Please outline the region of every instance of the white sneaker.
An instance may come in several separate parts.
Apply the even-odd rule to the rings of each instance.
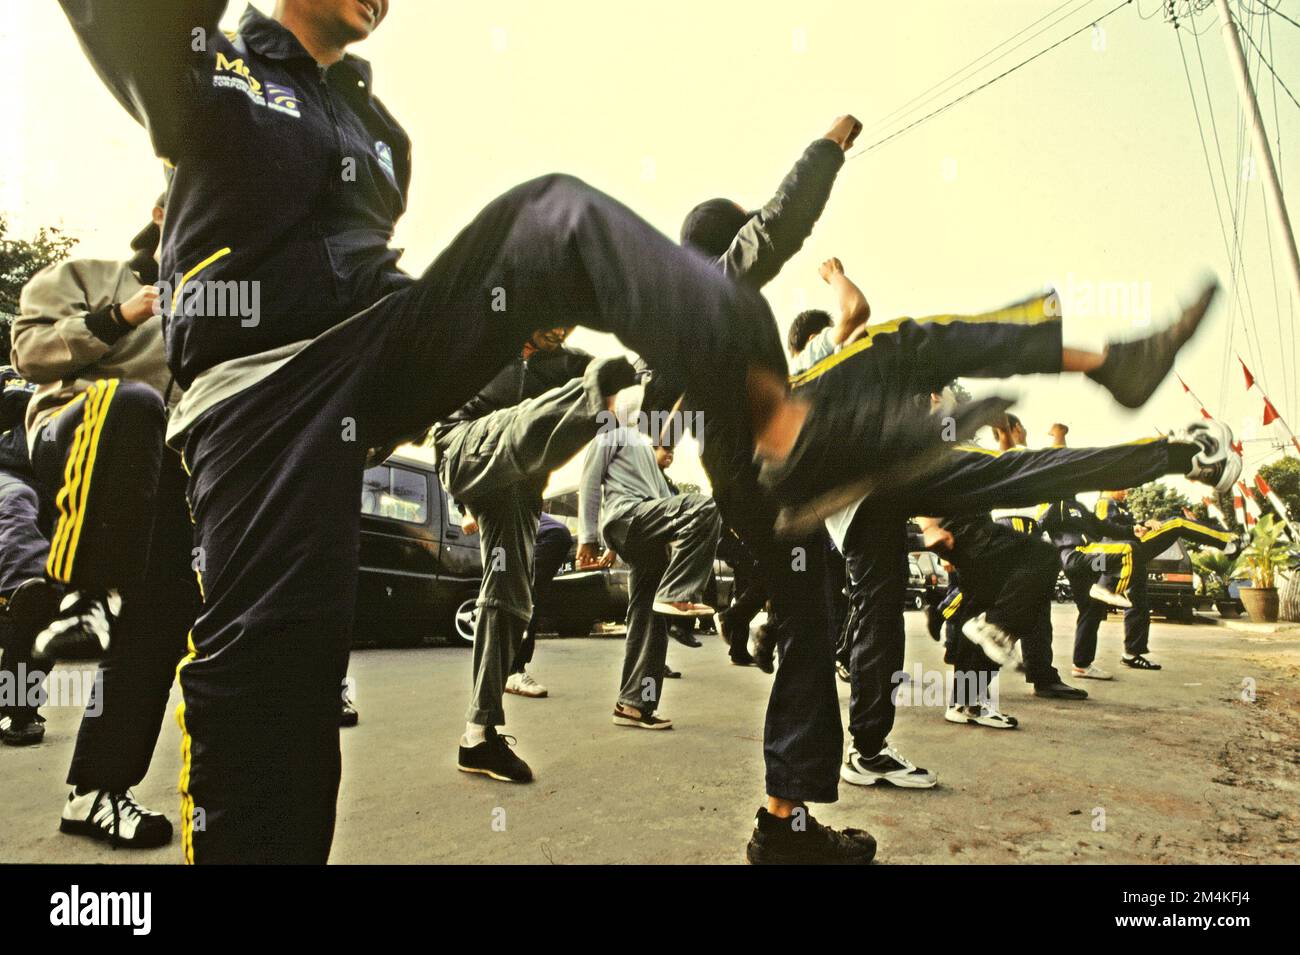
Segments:
[[[83,795],[77,795],[74,789],[65,802],[61,817],[60,832],[85,835],[97,840],[110,842],[114,846],[133,848],[157,848],[170,842],[173,832],[172,825],[164,815],[145,809],[138,804],[129,790],[118,795],[104,790],[93,790]]]
[[[850,748],[840,771],[842,780],[855,785],[868,786],[883,782],[902,788],[928,789],[937,786],[937,776],[927,770],[917,767],[886,743],[883,749],[875,756],[866,760],[854,746]]]
[[[987,621],[985,612],[966,621],[962,627],[962,632],[965,637],[980,647],[988,658],[1001,666],[1020,668],[1021,664],[1017,653],[1015,639],[1000,627]]]
[[[1085,668],[1073,666],[1071,672],[1074,677],[1101,680],[1109,680],[1113,679],[1113,675],[1094,664],[1091,664]]]
[[[1107,605],[1123,609],[1132,609],[1132,604],[1130,599],[1109,589],[1098,583],[1094,583],[1089,590],[1089,597]]]
[[[1187,426],[1170,433],[1169,439],[1176,442],[1197,444],[1201,450],[1193,457],[1191,469],[1186,475],[1187,479],[1209,485],[1222,494],[1234,486],[1242,471],[1242,459],[1233,448],[1233,433],[1227,425],[1217,420],[1199,420]]]
[[[1014,729],[1018,727],[1018,719],[997,711],[988,701],[976,706],[955,705],[948,707],[945,713],[945,719],[950,722],[969,725],[978,725],[998,729]]]
[[[545,698],[548,694],[547,688],[536,681],[527,672],[511,674],[506,681],[505,692],[531,698]]]

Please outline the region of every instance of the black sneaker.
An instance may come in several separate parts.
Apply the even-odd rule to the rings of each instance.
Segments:
[[[841,779],[853,785],[866,786],[884,782],[900,788],[917,789],[931,789],[938,785],[937,775],[912,763],[887,743],[880,752],[868,759],[855,746],[851,746],[840,771]]]
[[[1070,686],[1057,679],[1053,681],[1046,681],[1034,684],[1034,696],[1066,700],[1083,700],[1088,698],[1088,693],[1081,689]]]
[[[92,660],[101,658],[108,653],[113,618],[105,595],[74,591],[64,597],[53,620],[35,636],[32,652],[34,657],[41,659],[66,660]]]
[[[19,747],[39,744],[43,740],[45,733],[44,719],[37,714],[12,716],[8,715],[0,717],[0,742],[5,745]]]
[[[115,794],[104,790],[93,790],[84,794],[77,794],[74,789],[65,802],[60,823],[60,832],[88,836],[99,841],[106,841],[115,847],[138,848],[144,849],[161,847],[171,840],[173,832],[172,824],[164,815],[145,809],[138,804],[129,790],[124,793]]]
[[[770,674],[774,672],[775,638],[766,624],[757,629],[753,638],[754,650],[752,656],[754,665],[765,673]]]
[[[856,829],[836,830],[818,823],[802,806],[802,814],[785,819],[771,815],[763,807],[758,810],[752,835],[746,849],[747,862],[754,865],[792,864],[857,865],[869,864],[875,856],[877,842],[868,832]]]
[[[1125,655],[1121,659],[1122,664],[1130,668],[1141,670],[1157,671],[1162,669],[1161,665],[1149,660],[1144,655],[1129,656]]]
[[[763,462],[759,480],[782,505],[775,527],[779,536],[801,536],[820,528],[824,516],[855,502],[920,480],[946,458],[953,445],[972,438],[979,429],[999,421],[1013,402],[998,396],[964,402],[944,416],[934,415],[912,396],[869,394],[851,376],[861,377],[849,361],[830,370],[790,454],[781,463]]]
[[[534,778],[530,767],[509,748],[516,742],[514,737],[499,734],[494,727],[488,726],[485,741],[472,747],[459,746],[458,755],[458,768],[461,772],[482,774],[500,781],[519,783],[531,782]]]
[[[1094,370],[1086,375],[1109,390],[1118,403],[1129,408],[1139,408],[1149,399],[1171,370],[1178,352],[1190,339],[1200,326],[1219,288],[1217,280],[1210,280],[1203,287],[1196,301],[1182,312],[1177,320],[1162,330],[1145,338],[1124,342],[1109,342],[1103,364]]]

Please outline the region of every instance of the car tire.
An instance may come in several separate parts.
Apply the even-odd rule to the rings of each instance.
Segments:
[[[446,640],[448,645],[458,647],[472,647],[474,643],[474,631],[478,612],[477,603],[478,593],[463,595],[460,600],[455,603],[450,613],[446,630]]]

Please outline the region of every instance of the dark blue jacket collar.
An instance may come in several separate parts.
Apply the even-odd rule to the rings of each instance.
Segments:
[[[312,60],[311,55],[302,45],[294,34],[273,18],[267,17],[250,4],[241,16],[238,32],[252,50],[267,58],[283,60],[303,59]],[[367,61],[350,53],[345,55],[343,61],[364,81],[368,91],[372,78],[371,66]]]

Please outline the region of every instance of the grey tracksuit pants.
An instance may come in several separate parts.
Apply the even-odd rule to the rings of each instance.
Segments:
[[[684,494],[642,502],[605,525],[603,531],[606,541],[630,567],[626,646],[618,702],[647,714],[654,712],[660,702],[668,637],[666,620],[652,608],[655,602],[698,601],[709,579],[721,529],[721,521],[713,499],[699,494]]]
[[[598,414],[605,406],[597,385],[597,374],[604,361],[592,361],[585,375],[541,395],[453,428],[436,443],[439,477],[449,493],[472,512],[478,523],[483,566],[474,643],[471,700],[465,715],[467,722],[495,726],[505,723],[502,699],[511,664],[521,644],[533,610],[532,563],[543,490],[550,473],[576,454],[596,434]]]

